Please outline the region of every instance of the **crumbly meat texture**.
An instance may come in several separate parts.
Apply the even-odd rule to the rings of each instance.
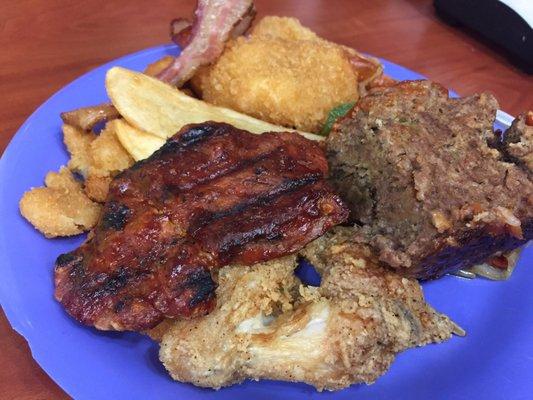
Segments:
[[[19,204],[21,213],[30,223],[47,237],[69,236],[79,234],[92,228],[97,222],[100,212],[100,206],[92,201],[83,193],[81,184],[75,180],[68,168],[63,167],[58,173],[52,172],[48,173],[45,180],[46,187],[34,188],[24,194]]]
[[[494,139],[493,125],[498,104],[489,93],[451,100],[443,86],[427,81],[407,81],[385,88],[375,88],[357,104],[347,117],[337,122],[327,140],[328,159],[331,170],[331,181],[351,209],[351,217],[357,224],[354,234],[363,242],[369,243],[379,255],[380,260],[410,276],[421,278],[435,278],[448,272],[469,267],[484,261],[495,253],[516,248],[533,237],[533,184],[527,163],[516,163],[496,146],[488,146]],[[513,134],[521,140],[507,145],[515,153],[530,148],[531,135]],[[523,130],[523,124],[515,123],[510,131]]]
[[[246,379],[270,379],[305,382],[319,389],[336,390],[357,383],[372,383],[387,370],[397,354],[408,348],[448,339],[454,331],[459,331],[455,324],[425,303],[419,284],[414,280],[403,278],[378,266],[368,247],[345,243],[345,235],[340,230],[330,235],[326,235],[306,247],[302,254],[316,260],[322,275],[322,284],[319,288],[304,286],[294,275],[296,257],[287,257],[251,267],[229,266],[220,270],[217,294],[219,301],[217,308],[208,316],[188,321],[167,321],[152,334],[161,340],[160,358],[174,379],[205,387],[219,388],[240,382]]]
[[[313,32],[303,27],[295,19],[274,17],[265,17],[256,26],[249,37],[240,37],[229,42],[224,52],[216,62],[198,72],[192,80],[193,87],[205,101],[221,106],[227,107],[275,124],[311,132],[320,132],[330,110],[340,104],[358,100],[361,80],[367,80],[381,73],[381,67],[377,61],[364,58],[354,51],[318,38]]]
[[[101,217],[88,241],[76,250],[58,257],[55,270],[56,297],[71,315],[81,322],[103,329],[130,330],[143,330],[153,327],[165,317],[193,317],[207,313],[214,305],[215,283],[210,273],[229,263],[253,264],[295,252],[333,226],[346,220],[348,212],[340,199],[326,182],[327,164],[323,150],[317,143],[290,133],[265,133],[258,136],[226,124],[210,122],[186,126],[149,158],[139,162],[113,179]]]
[[[499,148],[509,162],[512,162],[523,168],[526,173],[531,174],[533,170],[533,110],[518,116],[513,122],[510,128],[505,133],[500,143],[496,143],[496,147]]]

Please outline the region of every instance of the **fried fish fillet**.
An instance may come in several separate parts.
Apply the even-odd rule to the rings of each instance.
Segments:
[[[203,68],[192,78],[192,84],[196,92],[206,101],[213,104],[230,108],[272,123],[309,132],[319,132],[331,109],[343,103],[356,101],[365,85],[377,76],[381,75],[382,69],[378,61],[361,55],[354,50],[323,40],[310,30],[302,26],[295,18],[265,17],[253,29],[249,37],[240,37],[229,42],[221,56],[211,66]]]
[[[424,300],[422,290],[416,280],[404,278],[379,266],[368,247],[355,245],[349,242],[349,233],[338,227],[336,233],[322,237],[306,247],[302,254],[313,261],[322,275],[322,285],[318,288],[303,286],[293,272],[296,265],[296,256],[291,256],[246,268],[231,265],[220,270],[217,294],[219,305],[209,316],[187,321],[167,321],[151,334],[160,340],[160,359],[174,379],[205,387],[219,388],[250,379],[270,379],[305,382],[319,389],[337,390],[356,383],[372,383],[389,368],[397,353],[409,348],[445,340],[460,329],[449,319],[432,309]]]
[[[253,264],[295,252],[333,226],[346,220],[348,210],[326,182],[327,164],[323,151],[319,145],[297,134],[285,133],[267,133],[255,135],[226,124],[209,122],[185,127],[149,158],[137,163],[114,178],[101,216],[88,241],[76,250],[58,257],[55,270],[55,297],[75,319],[100,329],[143,330],[153,327],[165,317],[192,317],[205,314],[213,308],[215,284],[211,271],[229,263]]]

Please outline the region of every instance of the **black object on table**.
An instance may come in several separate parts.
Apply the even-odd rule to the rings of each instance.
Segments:
[[[520,13],[502,2],[497,0],[434,0],[434,5],[438,15],[450,24],[457,26],[463,26],[479,33],[482,37],[506,50],[506,55],[514,64],[529,74],[533,74],[533,29],[525,19],[533,20],[533,7],[528,7]],[[526,13],[531,15],[522,15]]]

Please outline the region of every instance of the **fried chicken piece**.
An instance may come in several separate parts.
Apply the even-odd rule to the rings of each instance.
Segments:
[[[249,38],[241,37],[229,42],[224,52],[212,66],[202,69],[192,80],[192,85],[205,101],[221,106],[227,107],[275,124],[311,132],[319,132],[330,110],[339,104],[358,100],[359,95],[358,84],[358,70],[353,66],[351,56],[342,47],[318,38],[314,33],[301,26],[296,20],[264,18],[253,31]],[[280,25],[279,30],[274,34],[274,25]]]
[[[154,337],[161,337],[160,359],[174,379],[205,387],[219,388],[249,379],[271,379],[306,382],[320,389],[337,390],[356,383],[372,383],[389,368],[396,354],[406,349],[448,339],[453,332],[460,332],[457,326],[445,316],[438,313],[425,303],[422,291],[417,281],[404,278],[380,267],[368,248],[349,243],[349,237],[341,227],[333,234],[327,234],[307,246],[301,254],[313,260],[323,276],[320,288],[302,286],[293,273],[297,259],[292,256],[245,268],[237,266],[224,267],[219,273],[218,307],[208,316],[188,321],[167,322],[152,333]]]
[[[69,236],[79,234],[92,228],[96,224],[100,211],[100,206],[91,200],[101,202],[105,200],[111,179],[111,174],[115,174],[131,165],[133,161],[122,147],[111,129],[105,128],[99,136],[90,131],[85,131],[73,125],[63,124],[64,143],[71,156],[66,168],[62,168],[59,173],[51,172],[46,176],[46,187],[35,188],[25,193],[20,202],[20,208],[22,215],[47,237]],[[83,184],[75,179],[71,172],[79,174],[86,179]],[[112,127],[113,122],[107,124]]]
[[[81,184],[75,180],[68,168],[63,167],[58,173],[52,172],[48,173],[45,180],[46,187],[35,188],[25,193],[22,198],[19,205],[21,214],[34,226],[47,237],[68,236],[79,234],[93,227],[96,223],[100,213],[100,206],[92,201],[83,193]]]

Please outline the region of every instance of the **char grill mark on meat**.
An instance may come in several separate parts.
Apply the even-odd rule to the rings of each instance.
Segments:
[[[152,327],[166,317],[192,317],[209,312],[214,305],[215,284],[211,274],[214,269],[227,264],[250,264],[267,260],[297,251],[304,245],[347,218],[347,209],[325,181],[327,163],[322,150],[318,145],[296,134],[289,133],[254,135],[226,124],[205,123],[185,127],[153,155],[121,173],[112,182],[101,219],[87,241],[80,248],[58,257],[56,264],[56,297],[71,315],[81,322],[101,329],[142,330]]]

